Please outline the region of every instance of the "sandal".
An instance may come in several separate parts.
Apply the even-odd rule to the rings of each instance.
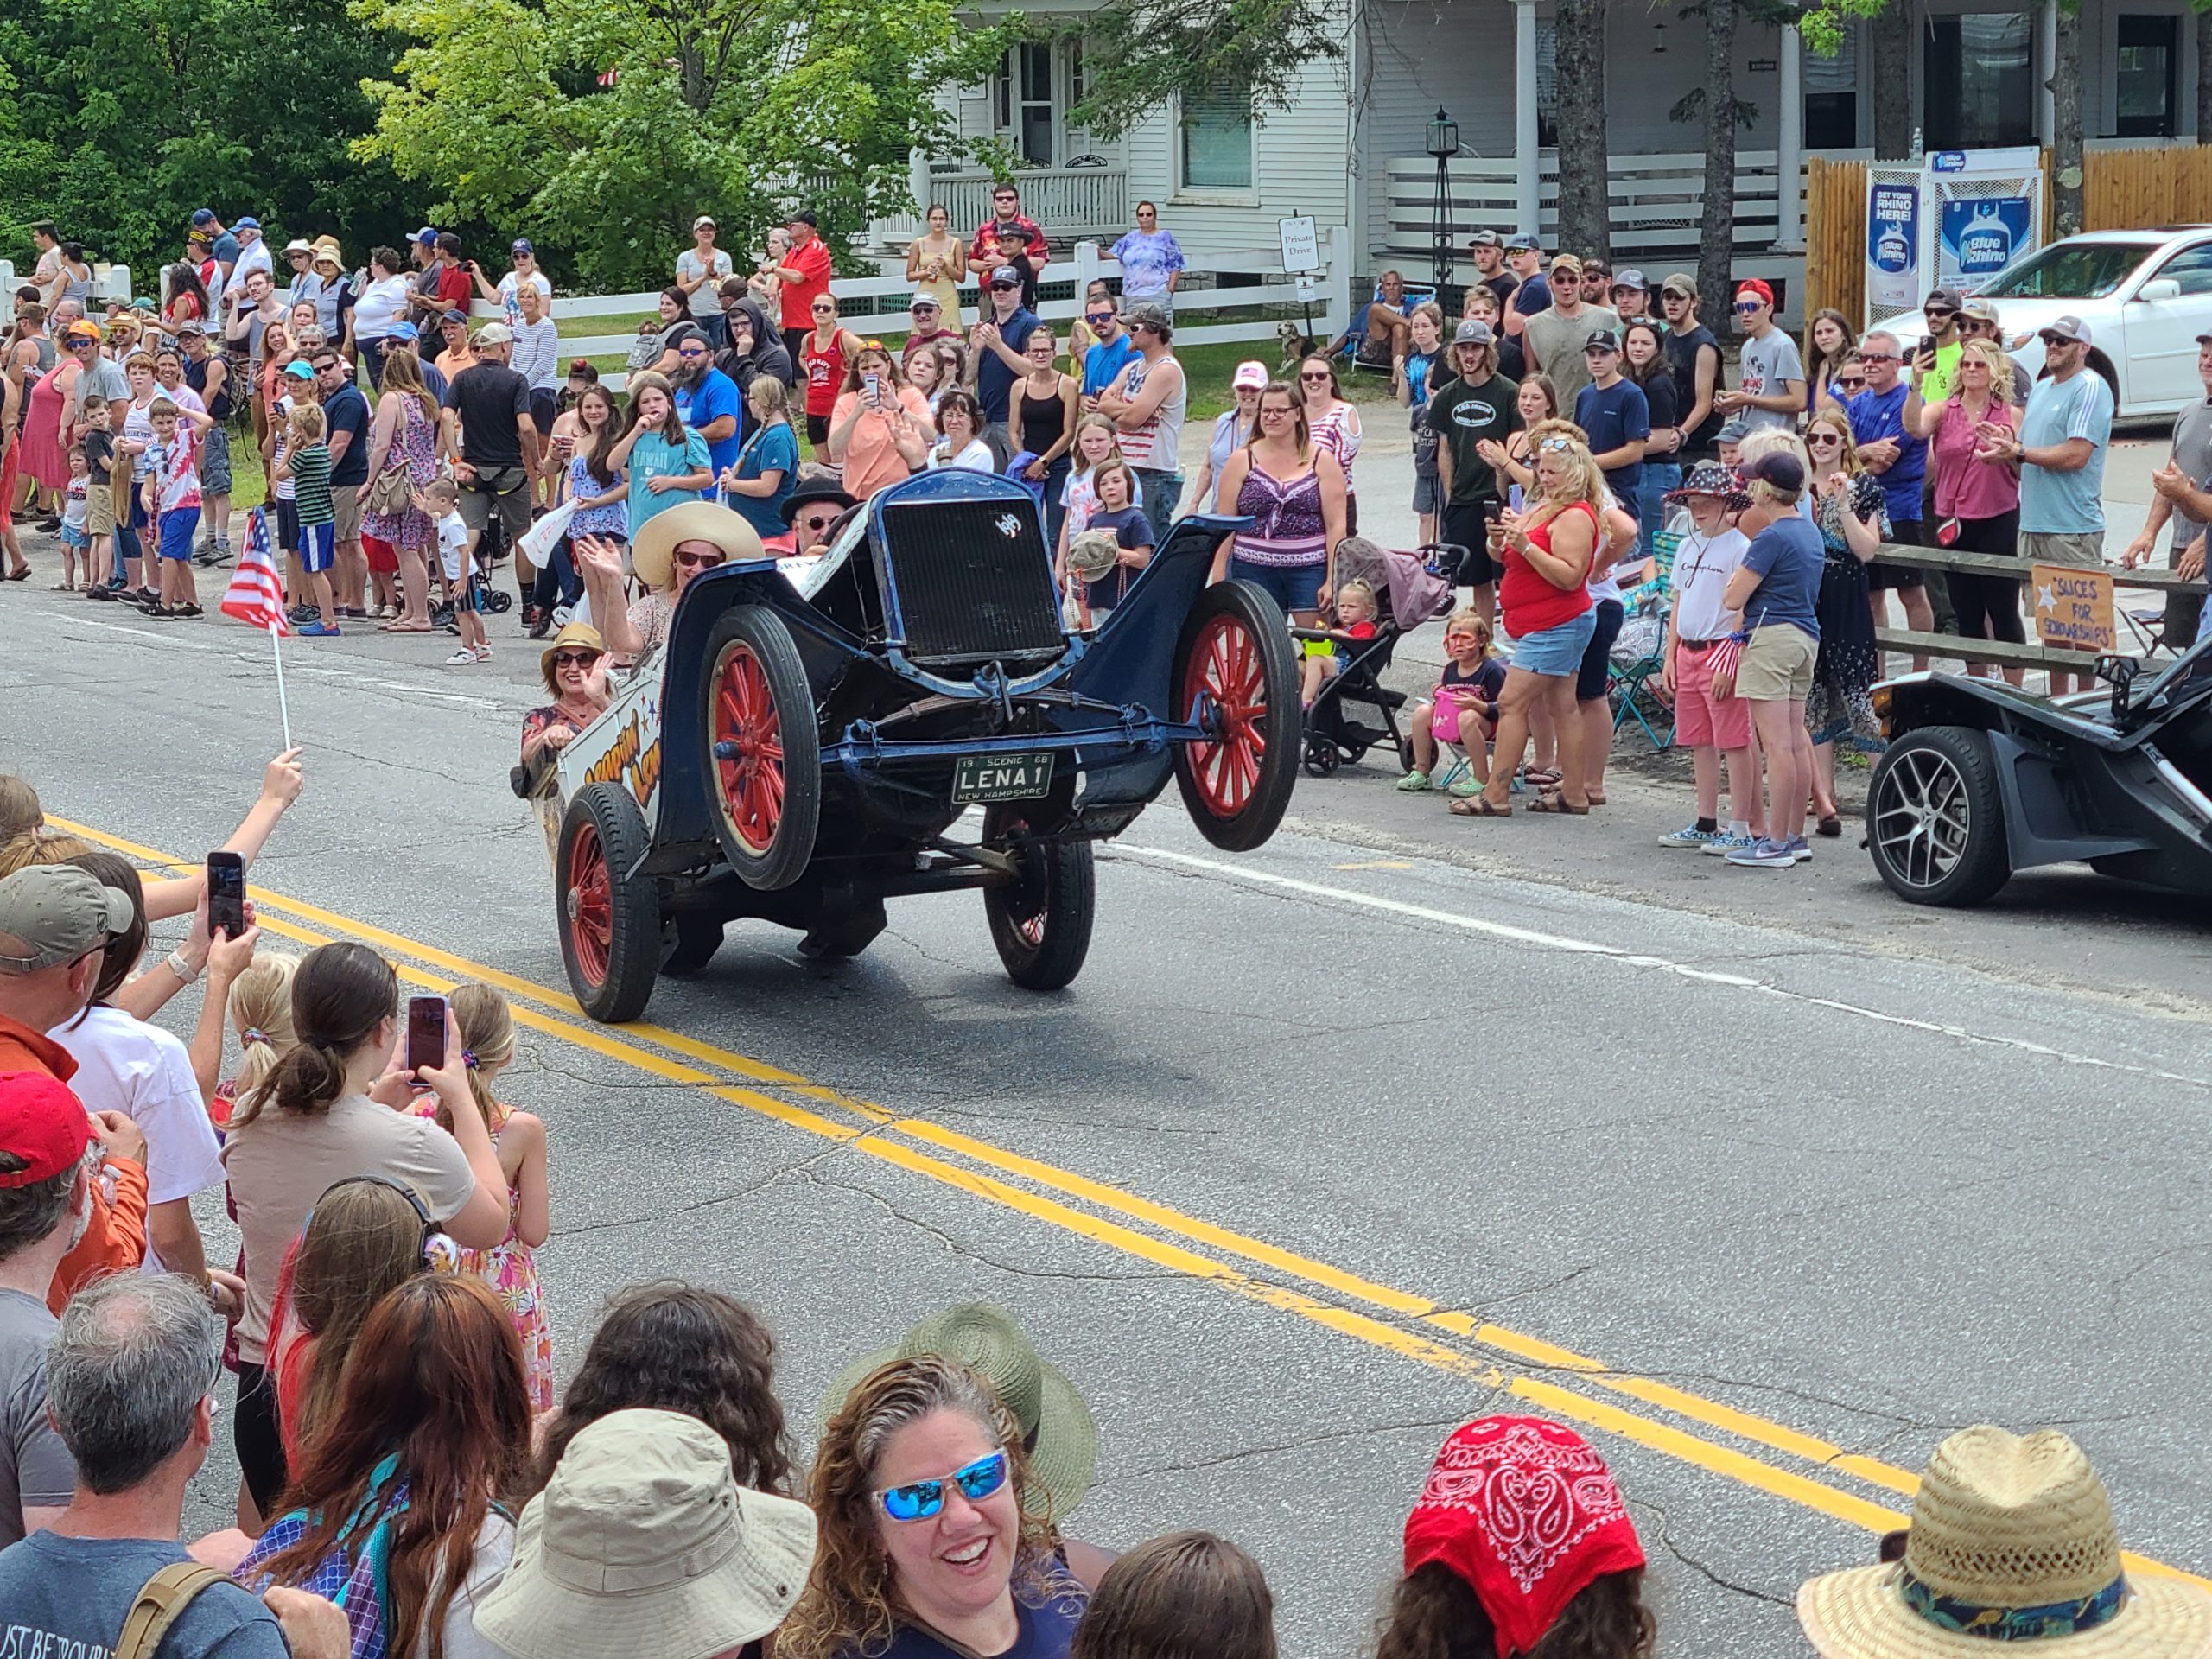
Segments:
[[[1586,792],[1586,802],[1589,806],[1595,807],[1602,806],[1607,804],[1605,795],[1602,790],[1594,790]]]
[[[1842,824],[1839,815],[1831,814],[1819,817],[1815,830],[1815,835],[1826,838],[1837,838],[1842,836]]]
[[[1555,789],[1563,780],[1562,774],[1554,768],[1525,769],[1522,775],[1526,783],[1541,790]]]
[[[1512,816],[1514,809],[1510,805],[1501,807],[1491,802],[1485,795],[1478,793],[1470,797],[1452,800],[1448,809],[1452,815],[1475,817],[1501,817]]]
[[[28,579],[32,572],[30,567],[26,563],[22,568],[9,571],[3,580],[13,582],[21,582]]]
[[[1535,801],[1529,804],[1526,810],[1531,812],[1560,815],[1586,816],[1589,810],[1589,804],[1576,806],[1566,801],[1563,793],[1556,791],[1541,792]]]

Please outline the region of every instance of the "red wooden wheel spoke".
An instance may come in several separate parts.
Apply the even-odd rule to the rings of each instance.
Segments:
[[[784,754],[779,714],[762,664],[751,647],[740,640],[730,646],[721,665],[716,697],[715,741],[731,752],[718,757],[716,769],[723,813],[741,845],[758,854],[771,848],[782,817],[785,798]]]
[[[1232,818],[1243,810],[1254,794],[1267,752],[1262,728],[1267,704],[1264,670],[1257,641],[1240,618],[1224,615],[1210,619],[1186,670],[1185,706],[1201,693],[1213,707],[1218,739],[1190,746],[1192,777],[1209,811],[1221,818]]]
[[[580,972],[593,985],[604,984],[612,950],[613,915],[611,881],[596,828],[587,823],[580,827],[570,849],[570,939]]]

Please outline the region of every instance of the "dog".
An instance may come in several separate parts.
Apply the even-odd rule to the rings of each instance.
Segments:
[[[1313,337],[1302,332],[1298,322],[1286,319],[1278,325],[1277,334],[1283,353],[1279,378],[1289,380],[1300,361],[1316,352],[1316,343]]]

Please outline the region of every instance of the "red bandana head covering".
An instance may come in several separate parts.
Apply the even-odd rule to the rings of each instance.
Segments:
[[[1405,1527],[1405,1571],[1434,1561],[1446,1565],[1472,1588],[1497,1631],[1501,1659],[1529,1652],[1541,1640],[1574,1597],[1601,1574],[1643,1567],[1646,1559],[1616,1484],[1602,1459],[1575,1433],[1558,1424],[1531,1417],[1505,1416],[1478,1420],[1458,1429],[1443,1446]]]

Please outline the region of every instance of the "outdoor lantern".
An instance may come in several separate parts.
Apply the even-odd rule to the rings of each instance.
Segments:
[[[1433,277],[1438,302],[1447,303],[1454,251],[1449,162],[1460,149],[1457,124],[1440,106],[1427,128],[1428,153],[1436,159],[1435,197],[1433,215]]]
[[[1427,125],[1427,153],[1441,160],[1456,156],[1460,149],[1457,124],[1440,106],[1435,117]]]

